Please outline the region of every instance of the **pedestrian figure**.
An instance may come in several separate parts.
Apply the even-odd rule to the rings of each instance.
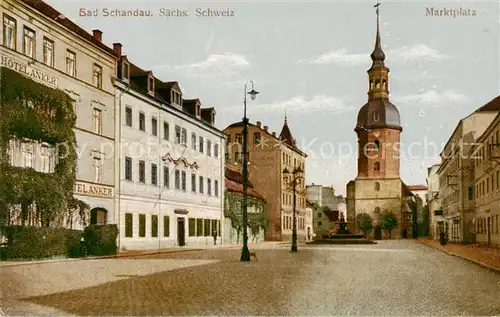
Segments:
[[[441,245],[445,245],[446,243],[446,238],[445,233],[446,232],[442,231],[440,233],[440,243]]]
[[[216,245],[217,235],[217,231],[215,230],[213,230],[214,245]]]

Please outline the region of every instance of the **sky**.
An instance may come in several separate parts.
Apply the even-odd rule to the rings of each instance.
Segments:
[[[123,45],[123,52],[136,66],[153,71],[154,75],[163,81],[178,81],[186,99],[199,97],[204,107],[214,106],[217,112],[216,125],[221,130],[242,118],[245,81],[252,80],[260,93],[256,99],[248,102],[248,116],[251,123],[260,122],[279,134],[282,127],[286,110],[289,125],[298,145],[308,156],[306,163],[306,182],[333,186],[338,194],[345,194],[346,183],[357,176],[356,137],[354,130],[359,109],[367,102],[368,70],[371,64],[370,55],[374,47],[376,26],[375,1],[205,1],[201,2],[139,1],[48,1],[50,4],[70,19],[87,30],[100,29],[103,33],[103,42],[110,46],[117,41]],[[380,8],[380,23],[382,46],[386,56],[386,66],[390,68],[390,100],[399,108],[403,129],[401,140],[401,178],[407,184],[425,184],[427,167],[439,162],[439,154],[459,121],[484,104],[500,94],[499,33],[499,2],[424,2],[408,1],[382,1]],[[153,17],[106,17],[104,9],[151,10]],[[436,16],[427,14],[431,8],[459,10],[455,14]],[[208,10],[226,10],[228,16],[199,16],[201,11],[207,15]],[[186,12],[187,16],[161,16],[168,10]],[[97,16],[82,16],[81,9],[99,12]]]

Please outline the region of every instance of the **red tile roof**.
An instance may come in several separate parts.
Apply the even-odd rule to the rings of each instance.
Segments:
[[[227,191],[234,193],[242,195],[243,193],[243,185],[241,184],[226,178],[225,181],[225,186]],[[265,201],[264,197],[259,194],[256,190],[252,188],[248,188],[248,196],[257,199]]]
[[[489,111],[499,111],[500,109],[500,96],[498,96],[493,99],[478,109],[477,108],[476,112]]]
[[[413,191],[426,190],[429,188],[425,185],[407,185],[408,190]]]

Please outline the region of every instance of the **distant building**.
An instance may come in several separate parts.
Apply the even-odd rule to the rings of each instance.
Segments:
[[[427,204],[427,199],[428,187],[425,185],[407,185],[408,190],[414,195],[419,197],[422,201],[424,206],[425,205]]]
[[[305,224],[306,230],[306,241],[311,241],[313,238],[314,233],[313,226],[313,214],[315,207],[311,202],[307,201],[306,210]]]
[[[307,200],[316,206],[313,210],[313,232],[319,237],[326,234],[335,229],[335,222],[339,220],[340,217],[339,212],[339,201],[343,201],[342,196],[336,196],[333,186],[329,187],[313,184],[307,186]]]
[[[429,234],[432,239],[438,240],[439,238],[440,232],[444,230],[444,222],[443,213],[439,197],[439,177],[437,173],[440,167],[439,163],[428,168],[427,179],[427,187],[428,187],[426,200],[428,208],[429,214]]]
[[[269,220],[269,226],[266,232],[266,240],[280,241],[291,240],[293,219],[293,193],[290,178],[286,178],[283,174],[285,168],[289,171],[299,168],[303,170],[306,176],[305,165],[306,154],[299,149],[288,125],[286,116],[279,136],[268,131],[268,126],[262,126],[258,120],[255,124],[248,123],[248,160],[249,180],[264,197],[267,202],[267,209]],[[240,172],[242,168],[243,156],[242,146],[243,142],[242,138],[243,122],[235,122],[223,130],[227,137],[226,163],[234,165]],[[305,237],[306,233],[305,223],[306,205],[305,178],[297,181],[296,192],[296,206],[297,232],[300,237]]]

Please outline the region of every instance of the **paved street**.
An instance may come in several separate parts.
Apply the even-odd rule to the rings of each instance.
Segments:
[[[258,259],[248,263],[239,262],[239,249],[220,249],[139,257],[132,259],[112,259],[40,264],[1,268],[0,283],[3,311],[7,315],[198,315],[440,315],[500,315],[500,276],[481,267],[414,241],[383,241],[377,245],[359,246],[299,246],[299,253],[289,255],[287,246],[255,247]]]

